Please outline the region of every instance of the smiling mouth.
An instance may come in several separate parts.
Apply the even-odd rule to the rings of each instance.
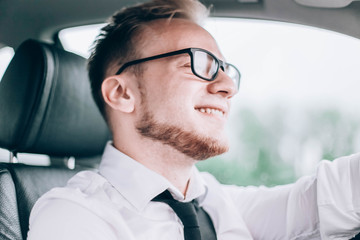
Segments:
[[[204,108],[194,108],[198,111],[205,114],[215,115],[216,116],[223,117],[225,116],[225,112],[219,109],[211,108],[207,108],[208,107]]]

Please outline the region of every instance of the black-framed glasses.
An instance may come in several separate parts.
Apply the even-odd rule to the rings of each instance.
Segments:
[[[215,80],[218,74],[219,68],[223,71],[231,78],[238,89],[239,89],[241,75],[239,70],[233,65],[225,62],[219,59],[210,52],[206,50],[199,48],[187,48],[162,54],[127,62],[116,72],[116,76],[122,73],[127,67],[144,62],[166,57],[183,54],[186,53],[190,55],[191,59],[191,69],[194,75],[202,79],[207,81],[211,81]]]

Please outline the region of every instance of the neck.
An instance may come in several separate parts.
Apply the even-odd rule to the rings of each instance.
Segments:
[[[192,169],[196,161],[188,157],[169,146],[160,142],[147,139],[143,139],[141,142],[137,141],[131,141],[130,139],[122,140],[126,138],[116,139],[114,136],[114,146],[121,151],[151,170],[163,176],[177,188],[185,197]],[[133,142],[137,142],[136,146],[132,145]]]

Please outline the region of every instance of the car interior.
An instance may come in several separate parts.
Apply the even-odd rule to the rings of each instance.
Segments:
[[[64,49],[58,37],[59,31],[64,28],[104,22],[116,9],[139,2],[134,0],[118,1],[113,0],[99,1],[71,0],[52,1],[40,0],[36,1],[4,0],[0,2],[0,46],[10,46],[17,50],[0,82],[0,148],[5,149],[9,152],[8,159],[1,159],[0,168],[0,240],[17,240],[26,239],[31,209],[39,197],[53,187],[64,186],[69,178],[83,169],[96,169],[106,142],[111,139],[109,131],[92,98],[86,67],[86,59]],[[211,17],[230,17],[250,19],[261,19],[302,24],[334,31],[360,39],[360,1],[346,0],[205,0],[205,5],[212,6]],[[50,166],[37,166],[18,162],[18,153],[42,154],[50,157]],[[354,239],[360,239],[359,235]]]

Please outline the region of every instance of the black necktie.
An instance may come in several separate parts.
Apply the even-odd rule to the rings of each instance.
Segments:
[[[214,227],[212,222],[208,214],[204,211],[202,207],[199,207],[198,202],[195,198],[192,202],[180,202],[174,199],[171,194],[168,190],[167,190],[155,197],[152,201],[163,202],[169,205],[174,211],[183,223],[184,227],[184,240],[217,240],[216,235]]]

